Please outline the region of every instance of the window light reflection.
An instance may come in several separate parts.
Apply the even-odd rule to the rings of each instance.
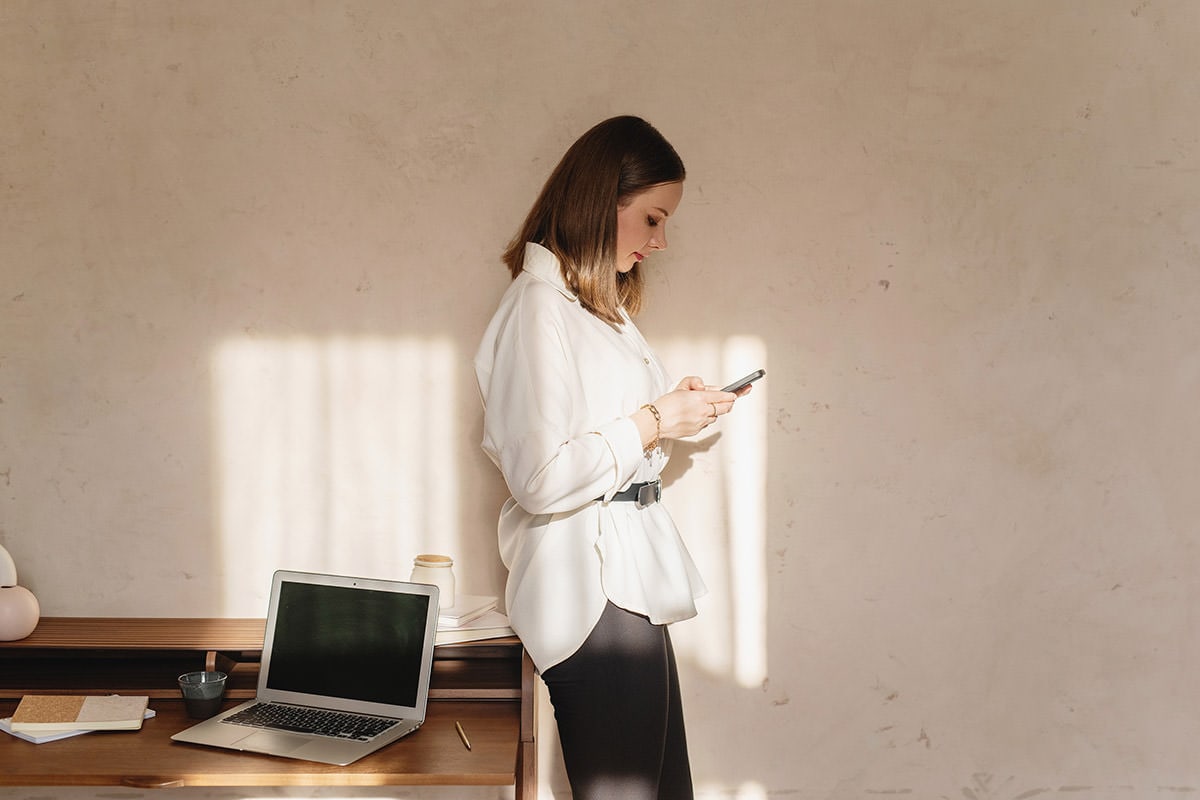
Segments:
[[[766,403],[768,380],[758,381],[737,413],[730,414],[722,423],[724,433],[721,450],[731,573],[734,628],[734,676],[743,687],[759,687],[767,677],[767,640],[766,507]],[[729,340],[724,349],[724,364],[745,372],[767,361],[761,340],[742,337]]]
[[[731,676],[742,687],[759,688],[767,676],[766,468],[767,460],[767,389],[770,379],[765,343],[756,337],[733,337],[723,340],[677,340],[658,348],[669,368],[680,368],[699,375],[712,384],[725,385],[760,367],[768,370],[767,378],[756,383],[750,395],[733,412],[695,440],[676,443],[672,459],[687,460],[686,467],[678,462],[668,467],[668,477],[678,478],[670,486],[672,513],[708,585],[709,595],[701,601],[703,624],[681,626],[671,634],[681,655],[714,675]]]
[[[299,338],[230,340],[215,352],[213,367],[217,522],[226,616],[262,616],[272,570],[284,568],[406,578],[413,554],[427,550],[457,551],[460,544],[456,447],[464,446],[456,411],[459,352],[445,339]],[[755,337],[681,340],[657,346],[668,366],[678,365],[721,385],[762,366],[769,374],[737,408],[704,436],[676,447],[669,506],[711,590],[702,601],[703,625],[680,626],[674,636],[681,657],[712,674],[731,677],[742,687],[759,688],[767,676],[766,472],[767,454],[767,390],[771,378],[764,343]]]
[[[448,341],[370,338],[231,340],[216,351],[213,367],[218,521],[226,616],[262,616],[271,573],[279,568],[407,578],[413,554],[425,550],[457,551],[459,494],[453,444],[457,438],[454,377],[458,354]]]

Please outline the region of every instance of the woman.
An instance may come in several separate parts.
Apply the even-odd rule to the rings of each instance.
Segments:
[[[661,499],[659,479],[672,439],[695,435],[731,409],[738,395],[712,389],[697,377],[687,377],[671,391],[664,370],[631,320],[642,304],[644,259],[667,246],[666,228],[681,199],[685,168],[672,146],[646,121],[625,115],[601,122],[576,141],[558,164],[503,258],[514,278],[484,336],[474,364],[485,409],[483,447],[502,472],[512,496],[502,508],[498,529],[501,557],[510,572],[505,596],[509,617],[549,689],[575,800],[600,798],[692,798],[692,787],[674,658],[666,624],[696,615],[694,601],[705,587]]]

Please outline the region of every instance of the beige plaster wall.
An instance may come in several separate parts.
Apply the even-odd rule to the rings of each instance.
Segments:
[[[460,587],[499,592],[504,578],[492,540],[503,485],[478,448],[480,419],[469,359],[506,278],[496,258],[557,156],[582,129],[616,112],[645,115],[676,143],[691,173],[668,252],[652,259],[650,304],[640,323],[675,371],[721,382],[763,365],[769,377],[713,437],[678,448],[667,496],[713,588],[698,619],[677,626],[697,783],[706,798],[1145,798],[1200,791],[1196,544],[1200,277],[1200,6],[1188,0],[812,2],[54,2],[2,0],[0,23],[0,538],[48,615],[261,614],[265,580],[275,566],[406,576],[414,552],[441,548],[457,555]],[[542,795],[567,796],[546,724]]]

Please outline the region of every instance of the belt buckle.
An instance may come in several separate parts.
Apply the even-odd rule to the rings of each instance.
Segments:
[[[656,480],[645,484],[639,488],[637,498],[635,502],[635,507],[640,510],[645,508],[657,502],[661,499],[661,480]]]

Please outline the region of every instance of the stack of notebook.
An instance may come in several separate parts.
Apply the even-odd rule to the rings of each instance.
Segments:
[[[497,598],[493,596],[481,596],[457,594],[454,606],[439,610],[436,644],[445,644],[501,637],[513,635],[507,616],[496,611]]]
[[[141,728],[143,719],[153,716],[154,712],[148,709],[148,696],[40,695],[26,695],[22,699],[12,717],[0,720],[0,729],[17,737],[36,743],[52,741],[98,730],[137,730]]]

